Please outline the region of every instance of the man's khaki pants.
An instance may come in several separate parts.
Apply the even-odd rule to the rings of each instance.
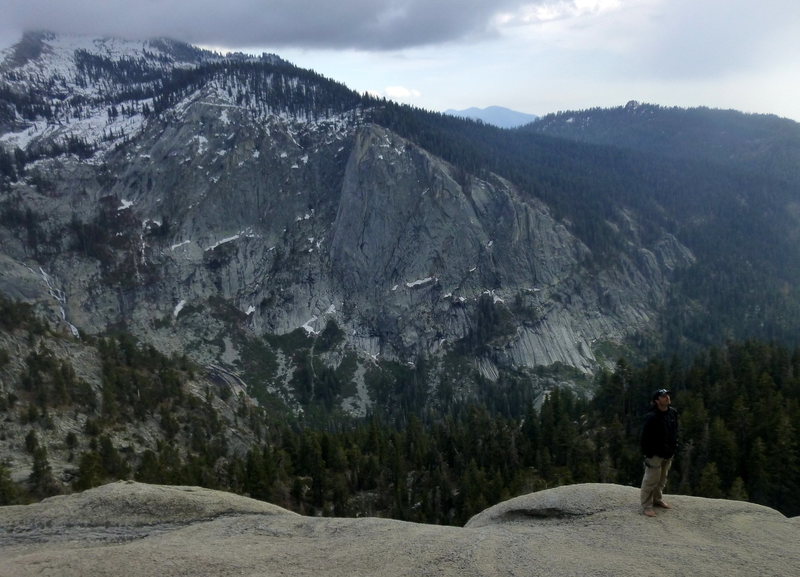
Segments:
[[[645,470],[641,487],[641,504],[644,509],[652,508],[655,502],[661,502],[663,495],[662,493],[666,485],[668,473],[673,459],[666,459],[656,456],[645,459]]]

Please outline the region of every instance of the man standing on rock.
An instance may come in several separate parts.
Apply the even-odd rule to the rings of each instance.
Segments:
[[[663,500],[663,491],[665,487],[669,470],[677,448],[678,426],[678,413],[671,405],[671,392],[666,389],[659,389],[653,394],[651,411],[646,415],[642,431],[641,444],[645,468],[641,489],[641,503],[644,515],[653,518],[656,514],[653,507],[671,509],[670,505]]]

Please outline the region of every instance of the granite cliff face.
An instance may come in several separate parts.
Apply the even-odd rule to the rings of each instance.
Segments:
[[[431,388],[452,354],[490,380],[505,371],[567,368],[588,376],[634,335],[651,331],[663,309],[673,274],[694,261],[693,253],[670,233],[649,230],[647,243],[636,215],[618,211],[614,220],[629,246],[611,259],[593,253],[543,201],[521,192],[513,182],[491,173],[465,171],[371,120],[370,107],[381,105],[273,57],[221,57],[165,41],[139,43],[28,35],[21,45],[5,53],[0,73],[3,112],[0,145],[7,154],[25,158],[24,170],[6,175],[0,198],[0,287],[6,295],[36,303],[76,334],[96,334],[121,326],[166,352],[186,352],[201,363],[217,363],[245,376],[253,387],[268,388],[293,401],[291,354],[272,347],[277,359],[268,375],[247,373],[247,345],[266,335],[335,334],[335,344],[317,357],[332,367],[355,358],[350,379],[360,392],[340,401],[353,412],[363,412],[371,401],[363,376],[375,363],[428,364]]]

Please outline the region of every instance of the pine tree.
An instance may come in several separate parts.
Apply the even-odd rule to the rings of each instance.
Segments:
[[[165,482],[165,477],[160,464],[158,457],[154,451],[147,449],[141,456],[139,467],[136,469],[135,479],[140,482],[157,484]]]
[[[0,463],[0,506],[16,504],[19,492],[11,477],[10,472],[6,466]]]
[[[116,479],[125,479],[129,475],[130,470],[127,464],[113,445],[111,438],[104,434],[100,439],[99,455],[101,460],[101,465],[107,476]]]
[[[100,455],[93,449],[82,454],[79,461],[78,473],[78,477],[73,483],[73,488],[79,491],[83,491],[102,484],[105,481],[106,475],[102,465],[102,461]]]
[[[271,490],[270,475],[267,465],[264,461],[264,452],[258,448],[253,447],[247,454],[245,469],[245,475],[244,488],[247,494],[254,498],[269,501],[272,495]]]
[[[727,496],[728,499],[735,500],[744,501],[748,501],[748,497],[745,484],[741,477],[736,477],[733,482]]]
[[[721,481],[718,472],[717,466],[715,462],[709,462],[703,469],[700,476],[699,484],[694,493],[702,497],[713,498],[723,498],[724,494],[721,488]]]
[[[29,477],[29,484],[33,495],[40,499],[54,495],[59,493],[58,485],[53,475],[51,467],[48,458],[46,448],[39,446],[33,451],[33,464],[32,471]]]
[[[39,443],[38,436],[35,430],[31,429],[27,434],[25,438],[25,447],[27,452],[33,455],[40,445]]]

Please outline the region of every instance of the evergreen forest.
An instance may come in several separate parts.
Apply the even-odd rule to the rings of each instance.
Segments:
[[[213,395],[226,395],[209,385],[204,401],[187,393],[187,382],[196,379],[198,368],[185,358],[168,357],[122,333],[92,342],[102,367],[102,386],[97,390],[77,376],[69,360],[56,356],[47,341],[48,330],[25,305],[1,299],[0,329],[7,334],[24,334],[33,347],[18,375],[11,370],[11,350],[0,349],[0,370],[6,383],[18,382],[18,387],[4,388],[0,404],[4,422],[18,421],[28,431],[23,442],[34,464],[26,483],[13,482],[7,462],[0,462],[0,504],[23,503],[67,491],[82,490],[120,478],[152,483],[196,485],[249,495],[307,515],[379,516],[426,523],[461,525],[484,508],[514,496],[564,484],[598,482],[637,486],[643,473],[638,434],[653,389],[671,388],[681,424],[680,446],[666,492],[744,500],[772,507],[791,517],[800,514],[800,348],[755,341],[735,342],[700,353],[690,363],[658,359],[636,366],[621,358],[614,369],[598,374],[594,398],[580,398],[566,389],[551,390],[539,404],[509,402],[501,382],[479,400],[451,404],[446,412],[414,411],[390,415],[377,412],[363,419],[329,419],[325,424],[269,414],[256,406],[239,403],[237,422],[255,432],[254,442],[244,451],[232,451],[223,434],[225,425],[211,404]],[[48,446],[39,441],[59,409],[88,415],[81,435],[69,432],[62,441],[74,465],[68,486],[56,480],[48,460]],[[114,444],[115,428],[152,419],[160,423],[161,439],[141,453]]]

